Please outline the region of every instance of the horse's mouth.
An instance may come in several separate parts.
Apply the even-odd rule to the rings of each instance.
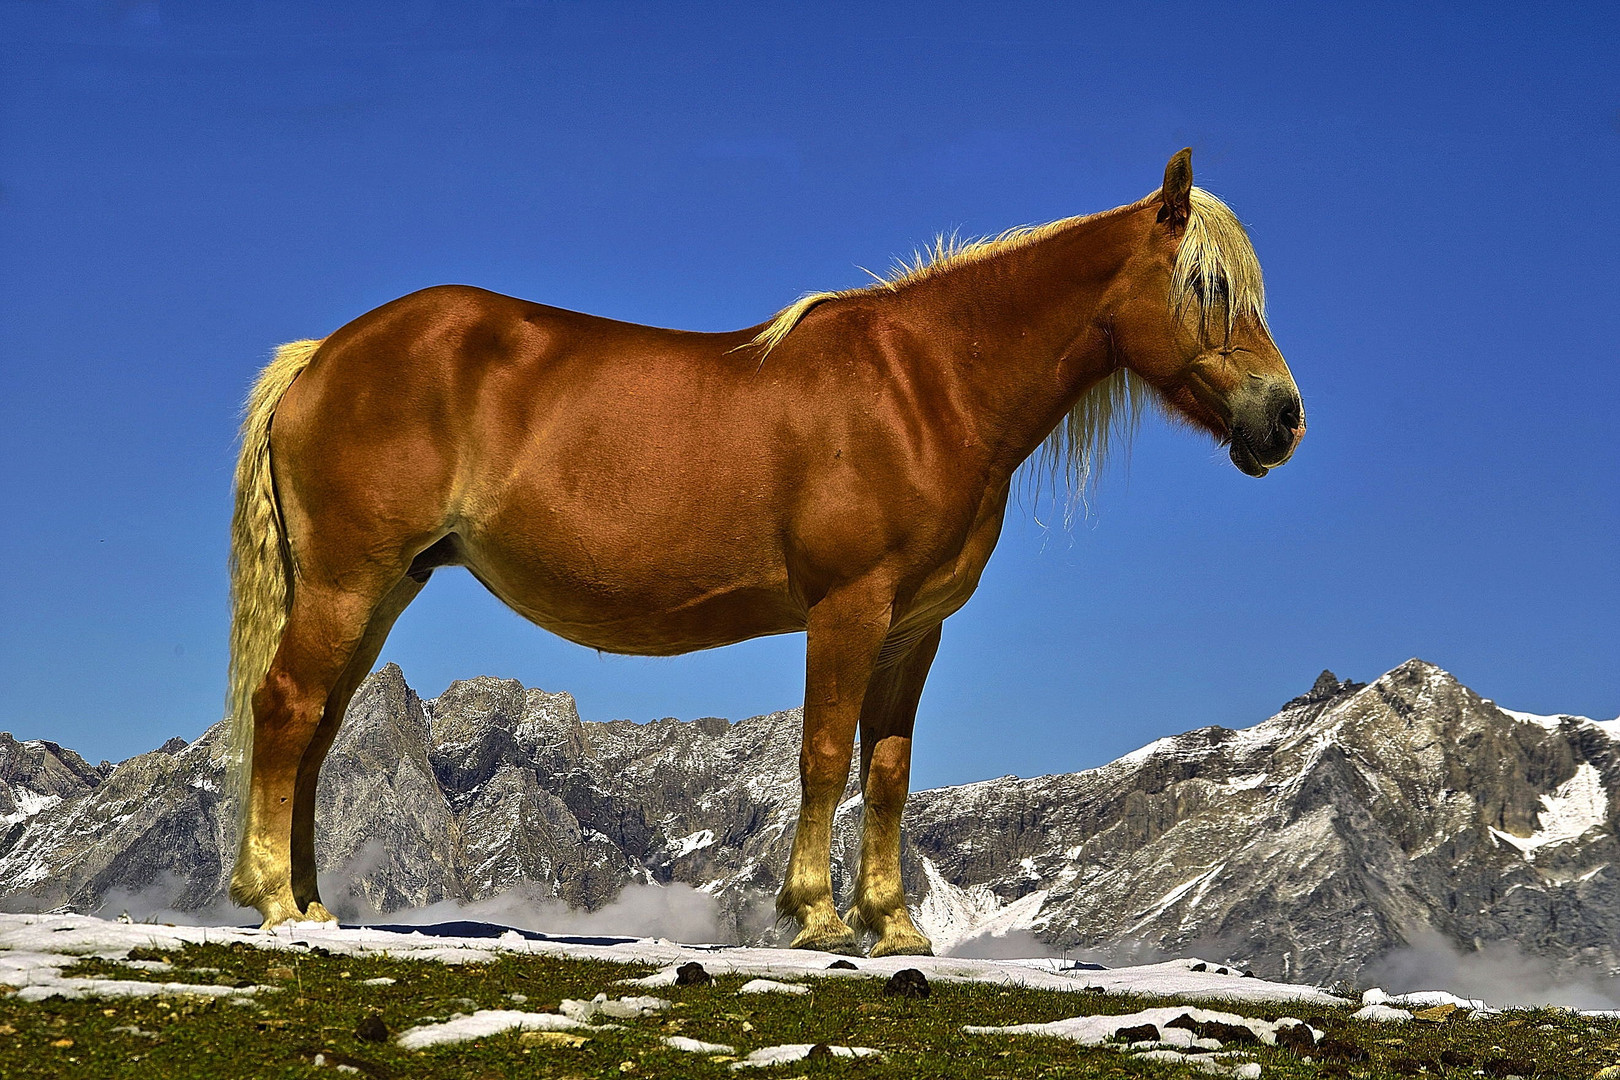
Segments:
[[[1230,441],[1229,456],[1234,465],[1242,472],[1251,477],[1264,477],[1269,471],[1268,467],[1262,464],[1241,436],[1234,431]]]

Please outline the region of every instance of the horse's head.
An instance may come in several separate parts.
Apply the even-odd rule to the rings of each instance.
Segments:
[[[1159,197],[1141,205],[1151,240],[1131,256],[1109,299],[1110,333],[1118,362],[1157,390],[1171,410],[1230,445],[1230,459],[1244,473],[1257,477],[1288,460],[1306,429],[1299,391],[1267,328],[1260,267],[1245,232],[1233,213],[1215,197],[1193,186],[1189,150],[1183,150],[1170,160]]]

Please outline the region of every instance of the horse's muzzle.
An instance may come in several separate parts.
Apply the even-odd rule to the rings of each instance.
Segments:
[[[1254,381],[1233,405],[1230,438],[1230,457],[1234,465],[1247,475],[1259,477],[1290,459],[1306,428],[1301,399],[1291,379]]]

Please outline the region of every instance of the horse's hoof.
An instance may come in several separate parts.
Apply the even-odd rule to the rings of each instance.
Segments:
[[[289,896],[286,900],[278,898],[265,900],[256,905],[264,917],[260,930],[273,931],[284,924],[302,921],[306,918]]]
[[[842,933],[821,931],[817,932],[806,930],[800,933],[789,946],[794,949],[812,950],[851,956],[861,955],[856,934],[846,928]]]
[[[338,924],[338,919],[328,911],[320,901],[316,900],[308,904],[301,917],[303,921],[330,924],[334,926]]]
[[[922,935],[913,931],[908,933],[898,933],[881,939],[875,943],[868,955],[872,958],[901,955],[906,956],[934,956],[930,940]]]

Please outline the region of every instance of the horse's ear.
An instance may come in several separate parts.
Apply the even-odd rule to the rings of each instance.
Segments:
[[[1183,149],[1171,158],[1166,168],[1161,195],[1163,205],[1159,214],[1159,221],[1168,221],[1177,226],[1184,224],[1190,215],[1190,193],[1192,186],[1191,147]]]

